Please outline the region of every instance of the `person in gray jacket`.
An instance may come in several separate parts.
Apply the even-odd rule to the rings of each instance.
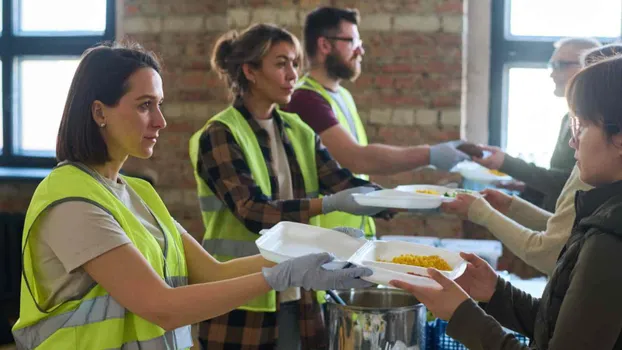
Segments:
[[[550,212],[554,212],[557,200],[563,188],[571,173],[575,163],[574,152],[568,145],[570,137],[569,124],[570,116],[566,113],[562,119],[557,141],[550,162],[550,169],[544,168],[515,157],[510,156],[502,151],[499,147],[487,146],[482,148],[492,153],[490,157],[473,160],[490,169],[498,170],[511,176],[518,181],[514,181],[506,185],[499,185],[508,189],[519,191],[524,199]],[[581,69],[581,56],[585,51],[602,46],[597,40],[585,38],[566,38],[558,41],[554,44],[555,50],[549,62],[549,67],[551,71],[551,77],[555,84],[554,94],[558,97],[564,97],[566,86],[571,77]]]
[[[575,152],[581,180],[594,188],[588,191],[577,191],[575,202],[576,217],[569,238],[562,251],[541,298],[536,298],[516,288],[498,276],[488,264],[474,255],[462,254],[468,265],[465,273],[454,282],[435,270],[428,271],[441,288],[417,286],[398,281],[391,282],[394,286],[409,290],[437,316],[448,321],[447,334],[471,349],[622,349],[622,253],[622,113],[622,56],[602,60],[582,70],[570,80],[566,94],[571,113],[571,145]],[[529,347],[520,344],[514,336],[505,332],[502,326],[528,336],[532,340]]]

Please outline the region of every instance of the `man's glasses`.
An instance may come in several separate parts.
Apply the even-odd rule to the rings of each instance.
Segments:
[[[574,66],[579,66],[580,64],[579,62],[573,61],[549,61],[547,65],[549,69],[556,70],[561,70]]]
[[[359,38],[345,37],[327,36],[326,38],[330,40],[334,40],[341,41],[349,42],[352,48],[355,49],[363,46],[363,41]]]

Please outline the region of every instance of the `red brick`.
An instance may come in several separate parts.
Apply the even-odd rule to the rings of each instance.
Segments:
[[[413,68],[411,64],[407,63],[396,63],[392,64],[383,65],[382,70],[385,73],[413,73]]]
[[[440,2],[436,7],[436,12],[439,13],[463,14],[463,2],[460,0],[447,0]]]
[[[398,89],[411,89],[415,87],[417,78],[413,76],[408,76],[406,77],[401,77],[395,78],[395,88]]]
[[[353,87],[360,89],[367,89],[373,86],[373,78],[369,75],[363,75],[358,78],[355,82]]]
[[[134,5],[126,5],[124,14],[125,16],[129,16],[136,15],[140,10],[138,6]]]
[[[375,77],[375,78],[374,82],[375,86],[382,88],[389,88],[393,87],[393,85],[394,79],[390,76],[383,75]]]
[[[423,100],[417,97],[413,96],[385,96],[381,98],[382,103],[393,106],[403,105],[406,106],[424,106],[427,104]]]
[[[438,108],[449,107],[453,107],[460,106],[461,101],[461,96],[457,94],[456,95],[448,96],[438,96],[433,99],[432,103],[432,107]]]

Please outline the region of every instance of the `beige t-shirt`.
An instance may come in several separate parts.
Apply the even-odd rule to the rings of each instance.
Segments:
[[[257,121],[262,128],[266,130],[269,136],[273,167],[278,180],[279,190],[278,196],[280,200],[287,200],[294,199],[290,168],[284,146],[276,124],[273,118],[262,120],[257,119]],[[279,293],[279,301],[282,303],[290,301],[299,300],[301,296],[300,288],[293,287]]]
[[[45,309],[71,299],[79,299],[91,289],[95,282],[82,267],[87,262],[119,246],[130,243],[131,241],[114,217],[96,205],[86,202],[76,200],[62,203],[47,209],[38,220],[38,232],[30,232],[33,243],[33,251],[36,257],[32,260],[40,263],[33,266],[35,277],[39,283],[44,300],[41,306]],[[130,209],[149,232],[153,234],[163,248],[164,236],[155,220],[138,195],[125,183],[115,182],[92,172],[95,177],[110,188],[126,207]],[[175,221],[179,234],[187,234],[186,230]]]

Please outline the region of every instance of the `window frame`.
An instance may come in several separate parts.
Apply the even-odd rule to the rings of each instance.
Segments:
[[[83,32],[72,32],[59,35],[53,32],[45,33],[36,33],[21,35],[17,34],[18,12],[20,0],[2,0],[2,33],[0,37],[0,58],[2,62],[2,119],[3,145],[1,145],[0,160],[0,167],[15,168],[53,168],[56,164],[56,157],[37,156],[33,153],[21,155],[16,153],[19,137],[18,129],[19,121],[18,104],[20,100],[17,77],[18,73],[18,59],[23,56],[34,57],[53,57],[64,58],[69,56],[78,57],[87,49],[100,42],[114,40],[116,35],[116,0],[106,0],[106,28],[102,34],[87,34]]]
[[[553,53],[554,49],[553,44],[563,37],[541,36],[513,36],[506,39],[506,34],[509,30],[510,12],[510,0],[502,0],[498,1],[491,1],[491,38],[490,75],[489,82],[490,86],[489,105],[489,135],[488,144],[504,148],[507,144],[508,90],[508,72],[511,67],[545,66]],[[602,38],[596,38],[605,44],[613,42],[612,38]],[[622,21],[621,23],[621,36],[622,34]]]

